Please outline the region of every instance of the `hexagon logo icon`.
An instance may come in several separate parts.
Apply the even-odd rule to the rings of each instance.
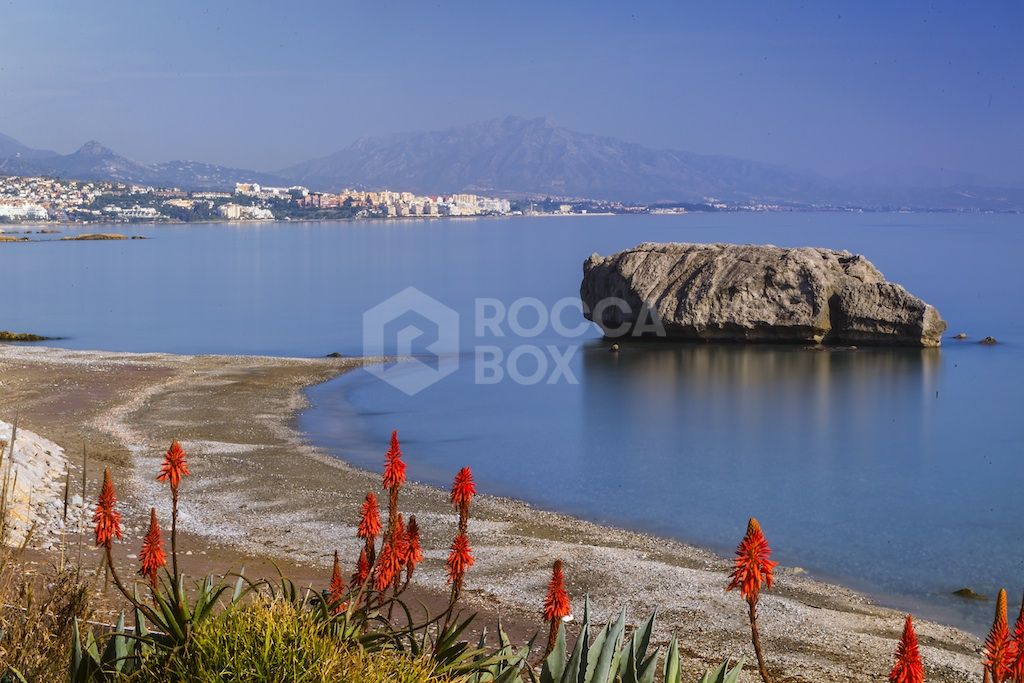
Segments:
[[[363,313],[363,356],[397,355],[398,361],[365,367],[368,372],[411,397],[454,372],[458,369],[459,333],[459,313],[416,288],[409,286]]]

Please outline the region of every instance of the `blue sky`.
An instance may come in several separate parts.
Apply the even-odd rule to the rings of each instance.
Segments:
[[[999,181],[1024,182],[1024,4],[1017,2],[942,3],[864,2],[605,3],[189,2],[169,3],[3,2],[0,6],[0,131],[31,145],[69,152],[92,137],[131,157],[146,161],[187,158],[269,170],[337,150],[362,135],[437,128],[510,114],[550,117],[560,125],[646,144],[788,164],[835,175],[892,167],[953,168],[982,174]]]

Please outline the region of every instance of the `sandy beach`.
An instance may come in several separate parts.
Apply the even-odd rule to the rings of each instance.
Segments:
[[[304,577],[323,573],[335,548],[353,565],[358,547],[354,534],[359,502],[368,490],[380,491],[379,476],[347,465],[307,444],[292,426],[294,414],[306,404],[301,390],[365,363],[364,359],[301,359],[231,356],[189,356],[72,351],[34,346],[0,346],[0,420],[13,421],[63,447],[72,466],[72,480],[79,480],[82,446],[89,452],[88,491],[92,497],[103,465],[111,466],[119,485],[127,522],[121,562],[133,560],[151,504],[166,518],[170,505],[154,480],[162,455],[173,437],[189,452],[192,474],[183,489],[182,509],[187,571],[196,573],[274,559]],[[743,604],[737,595],[724,592],[730,561],[712,553],[674,541],[606,527],[536,509],[517,501],[483,495],[474,502],[470,533],[477,561],[467,580],[467,601],[488,616],[499,612],[526,633],[537,616],[553,559],[563,558],[575,608],[588,592],[602,620],[625,604],[634,624],[659,607],[659,638],[679,635],[691,673],[731,655],[753,661]],[[904,616],[849,590],[810,579],[798,568],[780,567],[775,590],[762,597],[761,622],[770,668],[777,681],[878,681],[887,675]],[[400,508],[419,517],[428,559],[417,572],[422,595],[440,595],[444,588],[444,560],[455,523],[445,491],[413,483],[403,490]],[[957,629],[923,621],[916,623],[929,681],[968,681],[980,677],[979,640]],[[749,670],[743,680],[754,680],[757,671]],[[380,434],[382,454],[389,434]]]

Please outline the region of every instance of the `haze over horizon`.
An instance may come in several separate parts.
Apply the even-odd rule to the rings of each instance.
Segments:
[[[784,4],[681,7],[667,3],[620,6],[518,4],[511,7],[451,3],[440,6],[311,3],[300,9],[271,4],[146,6],[118,3],[90,6],[11,2],[0,8],[0,87],[6,106],[0,109],[0,131],[30,146],[68,153],[90,138],[140,161],[190,159],[271,171],[339,150],[360,137],[447,127],[511,114],[550,118],[561,126],[647,145],[782,164],[838,177],[880,169],[955,169],[1007,184],[1024,183],[1022,48],[1018,39],[1024,7],[1015,3],[987,3],[982,9],[950,3],[816,5]]]

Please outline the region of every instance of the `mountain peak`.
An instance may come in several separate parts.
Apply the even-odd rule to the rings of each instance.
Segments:
[[[500,122],[509,125],[527,126],[541,128],[553,128],[557,127],[553,119],[549,116],[535,117],[527,117],[516,115],[508,115]]]
[[[89,140],[78,149],[75,154],[93,156],[112,156],[116,154],[112,150],[95,140]]]
[[[818,199],[826,189],[821,178],[811,174],[735,159],[653,149],[607,137],[577,132],[556,125],[550,118],[512,115],[435,131],[364,138],[336,153],[279,172],[320,190],[351,185],[369,187],[402,187],[419,193],[472,192],[536,196],[575,197],[631,201],[702,201],[707,195],[731,200],[760,199]]]

